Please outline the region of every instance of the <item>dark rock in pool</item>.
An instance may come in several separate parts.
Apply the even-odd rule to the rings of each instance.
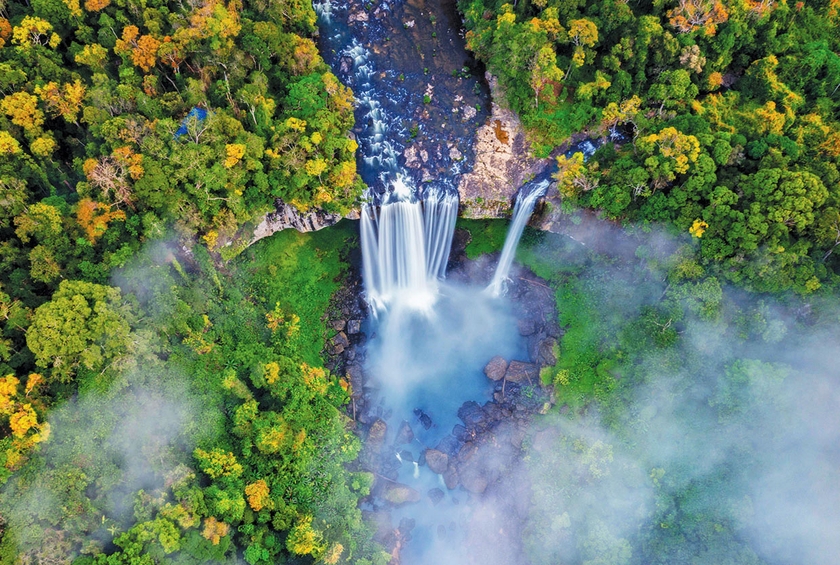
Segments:
[[[348,74],[352,71],[354,66],[354,62],[352,58],[348,56],[340,57],[339,69],[341,73]]]
[[[435,448],[436,450],[449,455],[452,456],[457,453],[460,447],[460,442],[456,438],[451,435],[447,435],[440,440]]]
[[[414,458],[413,454],[409,451],[408,450],[404,450],[400,452],[400,459],[401,457],[403,463],[414,463]]]
[[[484,410],[475,401],[468,401],[463,404],[457,413],[458,417],[463,421],[467,428],[471,428],[476,427],[483,423],[486,417]]]
[[[397,506],[418,502],[421,498],[420,493],[414,489],[404,484],[394,482],[390,482],[385,486],[384,497],[390,504]]]
[[[523,382],[527,382],[530,384],[539,383],[539,366],[535,364],[518,361],[511,361],[505,374],[505,379],[511,382],[519,383]]]
[[[438,474],[442,474],[447,470],[449,463],[449,457],[447,454],[435,449],[427,449],[425,452],[425,459],[429,469]]]
[[[536,332],[536,322],[532,319],[520,319],[517,323],[519,333],[523,336],[530,336]]]
[[[416,521],[412,518],[408,518],[404,517],[400,521],[398,528],[400,532],[404,537],[409,535],[416,525]]]
[[[402,421],[398,430],[395,442],[397,445],[406,444],[413,442],[415,437],[414,433],[410,425],[407,421]]]
[[[433,505],[437,505],[444,497],[444,492],[438,488],[434,488],[430,490],[427,493]]]
[[[430,417],[424,412],[421,409],[415,408],[414,413],[418,418],[423,426],[426,430],[430,429],[433,423]]]
[[[494,356],[487,364],[484,369],[484,372],[487,377],[494,381],[498,381],[504,378],[508,365],[507,361],[500,356]]]
[[[359,334],[361,331],[361,320],[355,319],[347,321],[347,333],[351,335]]]
[[[458,424],[453,427],[452,436],[456,438],[458,441],[462,442],[466,441],[471,438],[471,434],[469,434],[464,426]]]
[[[450,466],[443,475],[444,482],[447,488],[450,490],[456,489],[459,483],[458,471],[454,466]]]

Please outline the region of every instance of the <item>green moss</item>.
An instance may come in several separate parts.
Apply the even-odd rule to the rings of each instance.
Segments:
[[[257,298],[262,300],[266,310],[272,311],[278,303],[284,313],[297,315],[300,319],[299,332],[290,338],[288,346],[298,354],[302,360],[314,366],[321,365],[320,352],[328,332],[324,316],[331,297],[340,286],[341,274],[346,265],[342,259],[345,252],[358,244],[356,226],[350,221],[343,221],[335,226],[317,232],[302,234],[294,230],[284,230],[257,243],[248,250],[239,261],[239,267],[250,273],[252,290]]]
[[[470,234],[470,241],[466,247],[465,252],[469,259],[475,259],[481,255],[501,250],[504,245],[504,241],[507,233],[509,222],[506,220],[497,219],[481,220],[472,220],[459,218],[456,227],[467,230]]]

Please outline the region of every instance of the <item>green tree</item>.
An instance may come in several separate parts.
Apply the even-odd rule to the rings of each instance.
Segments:
[[[27,345],[35,355],[37,366],[50,367],[54,376],[64,381],[71,379],[79,366],[89,370],[100,370],[124,356],[131,350],[130,312],[122,302],[119,289],[81,281],[62,281],[52,299],[35,310],[32,324],[27,333]]]

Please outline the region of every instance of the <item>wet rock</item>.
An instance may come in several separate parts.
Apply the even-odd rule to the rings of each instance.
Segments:
[[[459,482],[459,478],[457,469],[451,465],[443,474],[443,477],[445,485],[449,490],[453,490],[458,487]]]
[[[478,447],[475,443],[469,442],[463,445],[460,450],[457,457],[459,462],[464,463],[468,461],[474,457],[478,452]]]
[[[348,23],[352,24],[356,22],[365,22],[369,21],[369,16],[367,12],[362,10],[354,13],[350,14],[348,18]]]
[[[483,423],[486,416],[483,409],[475,401],[470,401],[463,404],[459,409],[457,415],[464,423],[467,428],[476,427]]]
[[[468,432],[464,426],[459,424],[454,426],[452,432],[452,436],[456,438],[458,441],[463,442],[467,441],[471,436]]]
[[[537,362],[542,366],[553,366],[558,362],[554,351],[557,341],[553,338],[547,338],[540,341],[538,348]]]
[[[398,506],[406,504],[418,502],[421,498],[420,493],[414,489],[404,484],[392,482],[388,482],[384,490],[384,499],[393,505]]]
[[[459,161],[464,158],[462,154],[457,147],[453,145],[449,150],[449,157],[454,161]]]
[[[476,135],[474,147],[475,154],[473,170],[460,178],[458,188],[462,205],[462,216],[468,218],[493,217],[504,217],[510,213],[510,203],[515,192],[528,177],[539,173],[549,161],[535,158],[531,151],[531,146],[519,119],[513,112],[493,102],[491,106],[492,115],[479,129]],[[493,100],[500,100],[505,97],[498,90],[498,81],[487,73]],[[465,106],[462,119],[469,120],[474,115],[469,106]]]
[[[352,396],[357,399],[361,397],[363,393],[363,382],[364,384],[363,370],[361,365],[357,363],[352,363],[347,365],[346,370],[346,374],[351,386]]]
[[[412,453],[408,450],[404,450],[400,452],[400,456],[402,460],[403,463],[408,463],[413,464],[414,462],[414,457]]]
[[[381,419],[376,419],[371,426],[366,443],[366,447],[372,451],[379,452],[384,444],[387,431],[387,425],[385,421]]]
[[[344,331],[339,331],[333,338],[332,340],[334,344],[341,346],[344,348],[349,347],[350,343],[348,338]]]
[[[397,445],[408,444],[414,441],[415,436],[413,431],[410,425],[407,421],[403,421],[400,426],[397,432],[396,441],[395,441]]]
[[[451,435],[447,435],[440,440],[435,448],[436,450],[447,454],[451,456],[458,452],[461,444],[456,438]]]
[[[444,493],[441,489],[437,488],[432,488],[434,489],[429,490],[427,494],[433,505],[437,505],[444,497]]]
[[[523,336],[530,336],[536,332],[536,324],[535,320],[531,319],[520,319],[517,323],[519,334]]]
[[[414,413],[418,418],[421,424],[426,430],[430,429],[433,423],[430,417],[424,412],[421,409],[415,408]]]
[[[447,454],[435,449],[427,449],[425,452],[425,459],[429,469],[438,474],[442,474],[446,472],[449,464],[449,458]]]
[[[357,319],[347,321],[347,333],[350,335],[355,335],[361,333],[361,325],[362,321]]]
[[[352,58],[348,56],[344,56],[340,58],[339,67],[340,73],[348,74],[352,71],[354,66],[354,62]]]
[[[413,143],[406,148],[403,153],[405,160],[405,166],[408,168],[412,168],[416,169],[421,167],[422,163],[419,157],[418,150],[418,143]]]
[[[416,524],[415,519],[411,518],[403,517],[400,521],[398,529],[399,529],[401,535],[406,539],[408,539],[411,532],[414,528]]]
[[[507,361],[500,356],[494,356],[485,367],[484,370],[485,375],[492,380],[498,381],[504,378],[508,365]]]
[[[539,381],[539,366],[535,364],[518,361],[511,361],[505,374],[505,379],[511,382],[517,383],[526,382],[532,384]]]

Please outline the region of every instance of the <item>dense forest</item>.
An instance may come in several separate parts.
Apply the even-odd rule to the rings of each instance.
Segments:
[[[560,189],[568,202],[602,210],[607,216],[637,222],[666,223],[699,239],[698,264],[709,267],[726,279],[757,291],[794,290],[805,295],[834,279],[838,263],[833,251],[840,241],[840,54],[840,9],[835,1],[820,2],[680,0],[673,2],[636,3],[617,0],[565,2],[539,0],[511,3],[462,0],[468,45],[498,79],[506,101],[522,118],[538,152],[545,154],[577,132],[587,131],[594,137],[623,133],[621,143],[608,143],[585,165],[580,157],[559,158]]]
[[[279,555],[313,555],[327,562],[382,560],[361,522],[356,500],[370,487],[370,477],[345,468],[360,448],[339,410],[346,400],[345,388],[321,366],[322,315],[341,275],[336,239],[305,243],[287,235],[280,246],[298,249],[293,259],[278,256],[278,247],[258,246],[249,259],[217,272],[214,262],[235,257],[251,242],[253,226],[280,198],[298,208],[346,212],[364,188],[356,172],[352,95],[329,70],[312,39],[317,18],[309,3],[217,1],[38,0],[0,3],[0,420],[2,429],[1,563],[138,563],[220,561],[236,555],[250,563],[275,563]]]

